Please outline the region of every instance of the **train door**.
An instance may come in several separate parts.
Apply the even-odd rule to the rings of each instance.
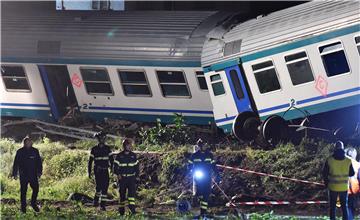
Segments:
[[[250,141],[255,139],[259,132],[258,128],[261,123],[256,113],[255,114],[256,110],[252,106],[252,102],[245,83],[245,80],[238,65],[236,65],[225,69],[226,74],[229,84],[234,102],[238,113],[232,125],[232,130],[235,136],[239,139],[246,141]]]
[[[38,65],[41,76],[47,95],[52,114],[54,120],[57,121],[67,113],[72,107],[78,107],[77,102],[73,88],[71,82],[67,68],[65,65]]]
[[[251,105],[251,102],[246,88],[244,79],[239,68],[240,67],[236,65],[225,69],[226,73],[229,83],[234,100],[235,104],[239,113],[250,111],[248,112],[253,112]]]

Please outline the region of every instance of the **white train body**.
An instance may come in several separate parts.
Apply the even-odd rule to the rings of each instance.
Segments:
[[[182,114],[188,124],[209,124],[213,122],[212,108],[200,62],[201,52],[206,33],[214,27],[218,21],[225,18],[229,14],[206,11],[182,12],[162,11],[99,12],[55,11],[52,3],[35,3],[3,2],[1,59],[2,75],[0,81],[1,99],[1,116],[28,117],[58,122],[71,108],[76,107],[85,115],[93,119],[115,118],[139,121],[158,121],[172,123],[175,113]]]
[[[359,66],[360,42],[359,1],[316,1],[306,3],[238,24],[230,13],[212,12],[109,12],[105,14],[74,12],[57,12],[39,7],[44,4],[27,5],[22,3],[2,3],[3,12],[2,27],[2,47],[0,89],[1,116],[12,116],[38,118],[46,120],[58,120],[72,107],[78,107],[82,113],[96,120],[107,118],[120,118],[139,121],[154,121],[171,122],[175,112],[184,115],[188,123],[208,124],[213,121],[226,132],[233,132],[244,139],[252,139],[257,132],[265,133],[275,124],[293,121],[313,115],[318,123],[335,119],[342,124],[359,122],[360,91]],[[274,115],[280,116],[274,120]]]
[[[216,124],[227,132],[233,131],[236,117],[245,112],[252,112],[254,116],[263,122],[271,116],[278,115],[287,121],[354,107],[350,112],[353,115],[343,114],[335,120],[347,123],[346,119],[352,118],[359,122],[360,88],[359,68],[360,42],[360,18],[358,1],[316,1],[303,4],[262,17],[241,23],[222,33],[222,37],[215,38],[210,31],[202,53],[202,62],[211,97]],[[241,87],[239,93],[245,93],[241,98],[237,96],[235,83],[230,76],[230,70],[236,71]],[[222,82],[224,89],[219,89],[219,84],[211,86],[217,82]],[[214,81],[218,74],[222,79],[218,81]],[[327,120],[332,120],[331,116]]]

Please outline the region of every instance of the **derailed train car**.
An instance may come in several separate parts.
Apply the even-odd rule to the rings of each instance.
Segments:
[[[359,124],[360,83],[359,74],[360,17],[358,13],[359,3],[355,1],[316,1],[303,4],[241,23],[234,19],[234,14],[223,12],[145,11],[93,13],[75,12],[59,12],[37,8],[40,4],[26,7],[2,3],[2,45],[0,89],[1,93],[1,116],[8,116],[38,118],[45,120],[58,120],[71,108],[79,108],[82,113],[93,119],[118,118],[140,121],[154,121],[171,122],[174,112],[184,115],[187,123],[206,124],[214,122],[227,133],[233,133],[241,140],[250,141],[260,136],[268,142],[274,144],[289,137],[289,132],[301,134],[300,130],[309,129],[332,131],[339,135],[353,132]]]
[[[360,63],[359,59],[360,49],[360,18],[358,1],[315,1],[296,6],[261,17],[237,24],[227,29],[218,27],[210,32],[202,53],[202,64],[209,89],[216,124],[226,132],[232,132],[241,140],[253,140],[260,136],[270,143],[275,144],[282,140],[287,140],[293,130],[295,137],[302,129],[311,129],[324,131],[340,135],[347,135],[359,128],[360,116],[360,82],[359,73]]]
[[[118,118],[139,121],[151,121],[172,122],[174,113],[183,114],[187,123],[198,124],[208,124],[213,122],[212,107],[200,61],[202,47],[207,33],[221,20],[229,16],[229,13],[223,13],[207,11],[149,11],[101,12],[55,11],[54,5],[41,2],[34,3],[14,2],[2,2],[1,83],[0,81],[1,101],[1,116],[26,117],[56,122],[72,108],[79,108],[81,113],[92,119],[99,120],[106,118]]]

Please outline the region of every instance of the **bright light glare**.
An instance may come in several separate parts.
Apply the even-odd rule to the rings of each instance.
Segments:
[[[195,170],[194,176],[196,179],[200,179],[203,178],[204,175],[202,171],[198,170],[196,172]]]

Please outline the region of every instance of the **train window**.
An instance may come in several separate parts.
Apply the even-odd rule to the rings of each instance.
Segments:
[[[213,90],[214,96],[218,96],[224,94],[225,94],[225,90],[222,82],[220,74],[216,74],[211,76],[210,77],[211,85]]]
[[[124,93],[127,96],[151,96],[151,94],[147,79],[146,78],[145,73],[142,71],[137,71],[119,70],[118,73],[120,78]]]
[[[31,90],[25,71],[23,67],[22,66],[2,65],[1,68],[1,73],[4,83],[6,90],[10,92],[12,91],[15,92],[30,92]]]
[[[360,36],[356,36],[358,37],[355,37],[355,42],[357,46],[357,49],[360,56]]]
[[[265,93],[277,90],[280,90],[280,86],[276,72],[275,68],[272,61],[268,61],[254,65],[252,65],[253,72],[259,88],[260,92],[261,93]]]
[[[322,45],[319,49],[323,64],[325,68],[326,73],[329,77],[333,76],[350,72],[349,65],[348,65],[344,50],[342,45],[340,41],[335,43],[330,44],[323,46]]]
[[[233,41],[225,43],[224,50],[224,56],[228,56],[234,54],[241,52],[240,51],[242,40],[237,40]]]
[[[314,80],[314,78],[306,52],[300,52],[298,53],[286,56],[285,57],[286,64],[290,75],[291,80],[293,84],[293,85],[297,85],[312,81]]]
[[[181,71],[156,71],[160,86],[164,97],[190,97],[190,93],[185,79],[184,73]]]
[[[80,70],[86,89],[87,93],[93,95],[112,95],[114,94],[112,88],[112,87],[108,73],[106,69],[102,68],[80,68]]]
[[[208,89],[205,78],[204,73],[205,72],[200,71],[196,71],[196,75],[199,86],[201,90],[208,90]]]
[[[230,76],[235,89],[236,94],[238,98],[239,99],[240,99],[244,98],[244,94],[242,89],[241,86],[237,71],[235,70],[231,70],[230,72]]]

